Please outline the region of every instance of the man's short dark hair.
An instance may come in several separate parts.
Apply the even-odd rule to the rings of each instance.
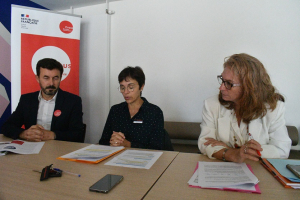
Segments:
[[[61,63],[54,59],[50,58],[46,58],[39,60],[36,66],[36,73],[38,77],[40,74],[40,68],[48,69],[49,70],[58,69],[60,72],[61,77],[62,77],[63,71],[63,67]]]
[[[140,88],[145,84],[145,76],[143,71],[140,66],[139,68],[138,66],[134,67],[129,66],[127,67],[121,71],[118,77],[118,79],[119,83],[123,81],[124,79],[126,82],[126,78],[130,77],[131,78],[137,81],[139,85],[139,89]]]

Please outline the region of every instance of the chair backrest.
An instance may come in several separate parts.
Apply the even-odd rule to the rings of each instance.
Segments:
[[[83,124],[83,136],[80,142],[84,143],[86,132],[86,124]]]
[[[200,122],[181,122],[165,121],[164,123],[164,127],[169,134],[169,137],[172,139],[191,140],[198,140],[201,131]],[[292,141],[292,145],[295,146],[298,144],[299,138],[298,131],[296,127],[294,126],[289,126],[287,125],[288,134]]]
[[[164,141],[165,139],[164,145],[164,149],[162,150],[174,151],[171,141],[171,140],[167,131],[164,129],[165,136]]]
[[[299,140],[298,131],[296,127],[294,126],[286,126],[288,131],[289,136],[292,141],[292,146],[296,146],[297,145]]]
[[[201,129],[200,126],[200,122],[179,122],[165,121],[164,123],[164,127],[169,134],[170,138],[173,139],[194,140],[198,140],[200,133]]]

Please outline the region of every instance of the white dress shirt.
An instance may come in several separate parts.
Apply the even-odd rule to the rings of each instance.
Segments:
[[[45,130],[51,130],[51,124],[54,110],[55,106],[55,102],[57,94],[57,92],[51,100],[46,100],[42,97],[41,92],[41,90],[38,97],[39,103],[38,113],[37,116],[37,124],[43,126]]]

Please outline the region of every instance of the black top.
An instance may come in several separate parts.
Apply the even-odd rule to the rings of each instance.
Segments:
[[[164,119],[162,110],[157,106],[148,102],[145,98],[142,97],[143,101],[144,101],[138,112],[131,118],[128,107],[128,104],[125,102],[112,106],[109,113],[99,144],[110,145],[110,139],[113,131],[121,132],[125,135],[125,139],[131,142],[131,147],[135,148],[154,149],[162,150],[164,147]]]

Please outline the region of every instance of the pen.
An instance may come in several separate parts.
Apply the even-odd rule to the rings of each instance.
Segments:
[[[0,145],[9,144],[12,142],[0,142]]]
[[[251,139],[255,140],[254,139],[250,132],[249,131],[248,136],[249,136],[248,141],[252,140]],[[258,150],[256,150],[258,155],[261,156],[261,152]]]
[[[56,168],[53,168],[53,170],[59,171],[73,175],[80,177],[82,176],[79,174],[74,173],[67,171]]]

